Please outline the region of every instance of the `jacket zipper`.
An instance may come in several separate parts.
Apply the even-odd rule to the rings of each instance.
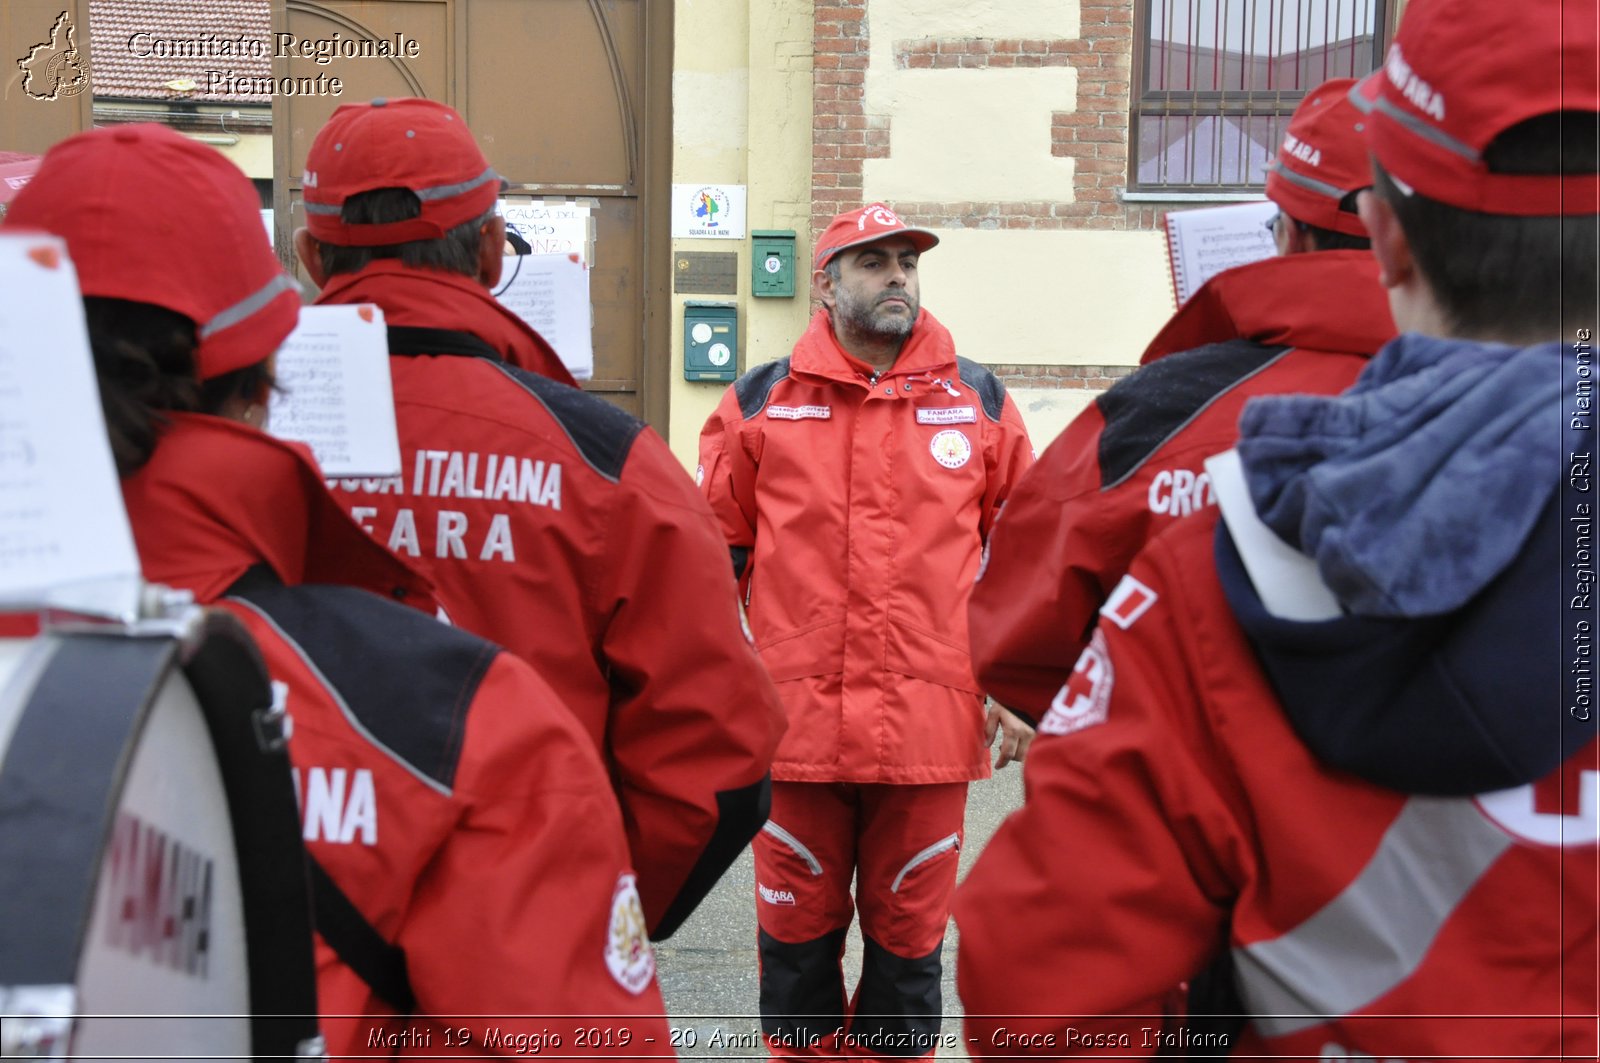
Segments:
[[[806,863],[813,876],[820,876],[824,873],[820,862],[803,843],[781,827],[769,820],[761,829],[765,832],[770,834],[792,850]]]
[[[960,849],[960,834],[953,833],[917,853],[907,862],[894,879],[891,888],[891,893],[897,893],[904,878],[917,867],[948,851]]]

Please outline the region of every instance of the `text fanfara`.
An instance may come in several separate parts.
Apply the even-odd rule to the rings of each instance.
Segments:
[[[454,499],[539,506],[559,511],[562,506],[562,464],[503,454],[422,449],[413,452],[411,466],[398,477],[330,481],[330,486],[354,493]],[[425,553],[439,559],[469,559],[514,562],[517,558],[508,509],[484,514],[475,507],[472,511],[445,509],[425,516],[426,527],[419,527],[415,511],[405,506],[390,512],[374,506],[353,506],[352,517],[395,552],[418,558]]]

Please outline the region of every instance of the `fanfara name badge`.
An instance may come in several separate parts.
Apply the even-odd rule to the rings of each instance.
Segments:
[[[935,433],[930,443],[930,450],[934,459],[947,468],[956,469],[965,465],[970,459],[972,452],[971,444],[965,434],[959,430],[949,429]]]
[[[636,886],[636,876],[625,872],[619,879],[613,895],[605,952],[607,966],[615,980],[632,994],[639,995],[651,984],[655,971],[654,955],[648,939],[641,901]]]

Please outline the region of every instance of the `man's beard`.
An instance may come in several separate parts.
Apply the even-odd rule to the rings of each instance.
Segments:
[[[837,289],[835,312],[847,330],[859,334],[901,339],[909,335],[920,312],[920,304],[915,296],[905,291],[884,292],[870,302],[865,298],[858,300],[854,293],[842,286]],[[910,314],[878,314],[878,304],[892,298],[901,299],[909,305]]]

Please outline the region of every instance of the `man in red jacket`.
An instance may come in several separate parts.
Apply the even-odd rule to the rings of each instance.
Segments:
[[[996,1058],[1206,1055],[1295,1060],[1594,1059],[1600,1028],[1600,749],[1593,702],[1594,630],[1594,337],[1600,304],[1600,47],[1593,3],[1411,0],[1383,68],[1355,86],[1376,179],[1359,203],[1400,333],[1343,394],[1262,396],[1244,408],[1237,449],[1207,463],[1219,504],[1172,526],[1136,557],[1030,751],[1026,805],[1000,828],[958,893],[959,975],[971,1055]],[[1237,1026],[1198,1030],[1164,1007],[1167,988],[1203,967],[1224,970],[1229,1002],[1213,999],[1201,1011],[1239,1017]]]
[[[822,305],[789,358],[755,368],[732,386],[702,432],[700,477],[732,551],[761,655],[779,687],[792,724],[775,761],[772,818],[755,842],[763,1031],[774,1054],[925,1055],[937,1047],[941,1007],[940,953],[957,866],[967,783],[989,775],[986,747],[1003,727],[1002,763],[1019,758],[1028,730],[996,706],[986,719],[966,653],[965,600],[992,522],[1032,455],[1020,414],[993,373],[956,354],[952,336],[919,305],[918,258],[938,242],[933,232],[907,227],[889,208],[876,204],[835,217],[818,243],[813,281]],[[855,904],[859,906],[866,953],[861,979],[847,1008],[840,959]]]
[[[614,775],[651,934],[659,940],[676,930],[765,820],[769,799],[768,768],[784,723],[778,697],[743,633],[716,523],[661,438],[630,415],[577,389],[547,343],[489,294],[499,276],[505,229],[494,207],[502,183],[457,112],[421,98],[341,106],[309,148],[304,185],[308,226],[296,234],[296,247],[325,304],[377,303],[389,324],[392,377],[404,469],[395,479],[337,481],[336,492],[373,536],[427,570],[452,621],[531,661],[574,709]]]
[[[1283,392],[1336,392],[1347,386],[1394,330],[1362,223],[1355,212],[1355,195],[1372,182],[1358,110],[1345,98],[1352,79],[1335,79],[1309,92],[1297,108],[1267,179],[1267,196],[1281,208],[1273,227],[1281,256],[1225,271],[1196,291],[1148,346],[1140,369],[1098,398],[1050,445],[1011,499],[990,543],[988,562],[972,595],[969,615],[975,671],[987,693],[1036,721],[1063,685],[1102,608],[1140,546],[1173,522],[1215,502],[1203,461],[1233,443],[1240,408],[1250,396]]]

